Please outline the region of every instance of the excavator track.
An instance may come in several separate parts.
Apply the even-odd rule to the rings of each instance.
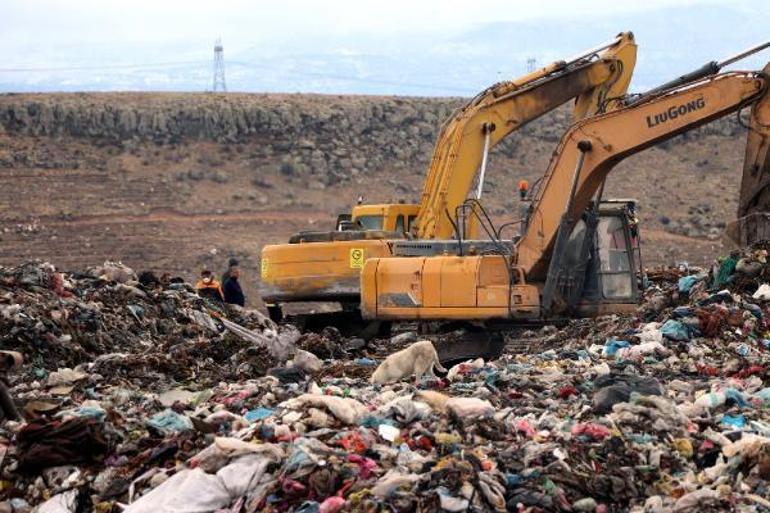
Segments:
[[[556,321],[542,322],[506,323],[487,325],[476,325],[468,323],[398,323],[398,332],[413,330],[418,332],[421,338],[431,340],[436,348],[440,361],[445,365],[450,365],[464,361],[479,358],[486,360],[496,359],[505,354],[530,354],[544,350],[547,336],[536,332],[546,326],[563,326],[568,321],[560,319]]]
[[[343,310],[330,312],[294,314],[285,315],[280,322],[296,326],[300,331],[321,332],[324,328],[333,327],[337,329],[341,335],[348,338],[359,337],[367,341],[376,338],[389,336],[391,323],[383,321],[369,321],[362,318],[359,310]]]

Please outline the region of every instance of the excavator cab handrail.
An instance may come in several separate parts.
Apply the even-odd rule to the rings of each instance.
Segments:
[[[495,229],[494,224],[482,203],[478,199],[472,198],[468,198],[463,204],[458,206],[455,211],[455,224],[461,232],[458,236],[460,241],[465,240],[465,229],[469,224],[475,218],[491,241],[499,245],[500,240]],[[471,217],[466,213],[470,212]],[[510,253],[506,249],[506,254]],[[501,249],[504,246],[500,245]]]
[[[525,221],[522,219],[514,219],[516,220],[506,222],[500,225],[497,229],[496,234],[499,241],[503,239],[502,233],[503,229],[511,227],[516,225],[520,225]]]
[[[506,227],[523,222],[520,219],[502,224],[499,228],[495,228],[494,223],[480,200],[473,198],[468,198],[463,204],[456,207],[454,215],[454,233],[459,245],[460,256],[462,256],[462,242],[466,240],[465,233],[466,228],[474,219],[478,221],[478,225],[483,229],[489,240],[493,242],[500,250],[500,254],[511,257],[510,249],[499,243],[502,239],[501,235],[501,230]]]

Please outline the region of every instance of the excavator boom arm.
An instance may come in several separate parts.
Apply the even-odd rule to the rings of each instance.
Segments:
[[[487,150],[518,128],[576,97],[574,119],[581,119],[602,109],[610,99],[623,95],[627,90],[635,64],[636,48],[632,33],[622,33],[613,43],[604,46],[602,54],[591,53],[570,61],[557,62],[516,81],[499,83],[484,91],[453,115],[444,126],[436,143],[421,198],[419,214],[414,233],[420,239],[451,238],[454,228],[450,218],[467,197],[484,155],[487,134],[489,138]]]

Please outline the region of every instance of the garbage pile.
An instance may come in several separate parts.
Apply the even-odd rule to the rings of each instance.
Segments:
[[[142,380],[147,384],[158,384],[158,380],[198,381],[213,384],[224,378],[235,377],[239,364],[253,360],[248,353],[255,343],[225,329],[217,317],[226,316],[249,330],[265,334],[265,339],[277,335],[274,325],[259,312],[210,303],[199,298],[192,287],[181,279],[167,276],[159,278],[149,271],[137,276],[133,270],[119,263],[108,262],[83,273],[61,273],[48,263],[30,263],[14,268],[0,268],[0,348],[21,351],[26,357],[26,370],[36,378],[50,380],[49,372],[89,363],[89,372]],[[276,363],[268,357],[260,366],[266,369]],[[217,344],[211,344],[211,337],[217,338]]]
[[[124,357],[102,358],[117,353],[107,341],[41,318],[17,330],[17,346],[5,332],[12,326],[3,313],[3,348],[23,350],[29,368],[11,377],[11,392],[24,411],[26,420],[1,424],[0,511],[76,512],[227,511],[231,512],[510,511],[645,512],[770,511],[770,356],[770,270],[766,248],[758,247],[727,257],[709,269],[669,269],[650,274],[644,301],[635,316],[608,316],[525,332],[519,338],[539,351],[531,354],[507,354],[495,361],[474,360],[453,365],[444,376],[426,375],[373,385],[370,379],[387,354],[420,340],[412,334],[359,347],[340,337],[341,354],[329,346],[336,333],[300,334],[288,327],[279,332],[247,310],[215,316],[184,285],[148,287],[90,275],[64,277],[64,286],[19,284],[20,269],[2,271],[3,309],[23,302],[16,298],[40,298],[17,311],[52,311],[57,301],[77,313],[80,303],[98,302],[103,330],[122,319]],[[130,303],[144,308],[144,321],[174,320],[167,330],[149,336],[118,314],[120,301],[107,298],[128,292],[122,286],[135,287],[148,295]],[[51,342],[68,335],[83,349],[73,357]],[[40,322],[55,332],[45,345],[27,332]],[[168,313],[159,307],[171,291],[178,293]],[[36,365],[30,351],[36,347],[46,351]],[[56,366],[55,357],[71,358],[72,367]],[[73,292],[73,298],[62,298],[60,290]]]

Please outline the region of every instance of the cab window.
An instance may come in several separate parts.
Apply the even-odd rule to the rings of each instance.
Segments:
[[[359,216],[354,219],[361,225],[364,230],[383,230],[383,215],[363,215]]]
[[[599,254],[601,263],[600,272],[604,298],[618,298],[631,297],[633,290],[634,277],[631,271],[630,256],[627,251],[624,225],[621,219],[614,217],[600,218],[597,231]]]
[[[404,215],[399,215],[397,218],[395,227],[395,231],[398,232],[404,233],[406,231],[405,228],[405,219]]]
[[[408,218],[407,227],[407,231],[411,231],[412,228],[415,221],[417,217],[417,215],[409,215]]]

